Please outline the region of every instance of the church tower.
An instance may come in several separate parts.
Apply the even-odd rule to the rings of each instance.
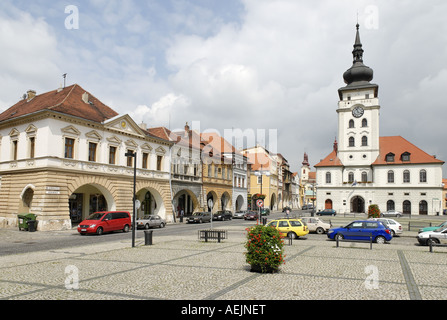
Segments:
[[[301,179],[305,181],[308,181],[309,179],[310,165],[308,160],[308,156],[306,152],[304,155],[304,161],[302,162],[301,173]]]
[[[378,96],[378,85],[370,83],[373,78],[373,70],[363,64],[363,55],[364,51],[360,40],[359,25],[357,24],[357,29],[353,53],[353,66],[345,72],[343,76],[346,86],[338,90],[340,99],[338,103],[338,157],[345,166],[369,166],[376,160],[379,153],[379,114],[380,108]],[[368,172],[368,180],[372,180],[372,173]]]

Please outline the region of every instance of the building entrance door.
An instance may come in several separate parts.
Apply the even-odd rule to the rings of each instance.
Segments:
[[[353,198],[351,204],[351,212],[356,213],[365,213],[365,202],[363,198],[359,196],[357,196]]]

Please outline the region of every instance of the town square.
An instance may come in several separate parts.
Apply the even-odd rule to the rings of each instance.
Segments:
[[[0,300],[179,300],[173,314],[204,317],[272,315],[268,301],[317,300],[444,300],[446,296],[447,211],[447,177],[444,167],[447,151],[442,132],[447,113],[442,93],[447,83],[445,3],[441,1],[393,3],[382,1],[278,1],[232,0],[227,2],[194,0],[65,2],[41,0],[29,4],[7,0],[0,4],[0,40],[4,54],[1,62],[0,118]],[[194,303],[198,300],[256,300],[260,303],[202,305]]]

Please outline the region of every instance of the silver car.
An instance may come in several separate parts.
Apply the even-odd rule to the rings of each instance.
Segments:
[[[234,213],[233,218],[239,219],[243,219],[245,214],[248,212],[246,211],[238,211]]]
[[[392,217],[390,216],[397,217],[401,217],[403,215],[402,212],[401,212],[394,210],[388,210],[388,211],[381,213],[381,217]]]
[[[327,223],[320,219],[316,217],[301,217],[303,218],[299,218],[306,223],[309,229],[309,232],[315,232],[318,234],[323,234],[328,231],[331,227],[331,223]]]
[[[142,228],[147,229],[157,227],[162,228],[166,226],[166,220],[157,215],[146,215],[142,218],[137,220],[136,223],[137,228]]]
[[[419,233],[417,237],[418,242],[422,245],[430,245],[430,241],[431,242],[435,244],[447,244],[447,228],[443,227],[442,227],[432,231],[430,231]]]

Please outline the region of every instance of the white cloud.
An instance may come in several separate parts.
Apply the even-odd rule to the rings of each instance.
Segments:
[[[0,43],[7,43],[10,54],[0,61],[0,106],[12,105],[29,88],[45,91],[55,89],[61,81],[61,74],[67,72],[69,83],[76,82],[122,114],[128,113],[138,121],[145,121],[151,126],[183,127],[185,122],[200,121],[202,129],[213,128],[221,132],[226,128],[278,129],[279,151],[287,158],[295,171],[299,169],[304,152],[308,152],[312,166],[330,152],[337,133],[337,116],[338,88],[344,86],[342,75],[352,64],[352,47],[355,36],[355,26],[358,10],[365,63],[375,70],[374,82],[380,85],[379,95],[381,106],[381,135],[401,135],[428,152],[437,154],[439,158],[447,160],[447,150],[443,141],[442,122],[447,116],[442,94],[447,84],[445,57],[447,53],[447,23],[443,13],[447,11],[447,2],[440,0],[432,0],[428,3],[413,1],[392,2],[379,0],[343,1],[241,0],[242,5],[232,2],[211,1],[199,2],[184,0],[157,2],[116,1],[94,0],[88,4],[80,4],[80,30],[74,31],[63,30],[63,4],[60,10],[61,17],[56,22],[58,8],[43,0],[39,1],[41,7],[44,2],[49,10],[35,9],[38,4],[14,9],[15,3],[6,1],[11,16],[0,19]],[[378,29],[366,28],[371,17],[365,9],[372,6],[377,9]],[[41,17],[51,11],[52,23]],[[421,123],[425,128],[419,130],[415,123]]]
[[[0,78],[1,83],[0,87],[1,109],[5,109],[18,101],[20,96],[28,89],[42,90],[49,85],[56,87],[58,78],[60,79],[61,72],[57,64],[60,57],[57,48],[57,41],[48,24],[42,19],[36,19],[26,13],[21,13],[15,18],[10,18],[2,17],[0,20],[0,42],[2,45],[2,57],[0,60],[0,68],[2,71]]]

